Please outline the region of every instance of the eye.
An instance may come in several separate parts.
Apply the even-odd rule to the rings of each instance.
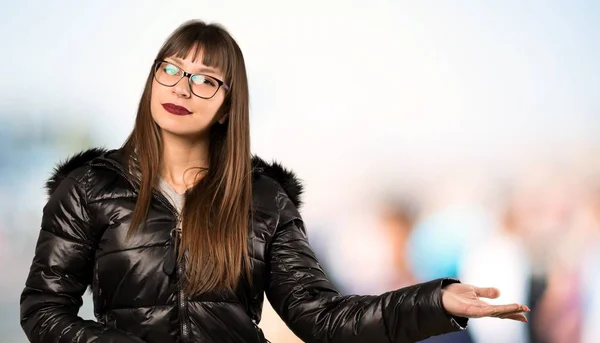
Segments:
[[[178,68],[175,66],[170,64],[166,64],[164,67],[164,71],[169,75],[175,75],[179,72],[179,68]]]
[[[213,79],[207,76],[198,74],[200,75],[194,75],[192,78],[192,82],[197,85],[201,85],[206,86],[215,87],[217,86],[217,82]]]

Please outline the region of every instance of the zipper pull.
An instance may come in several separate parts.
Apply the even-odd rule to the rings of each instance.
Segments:
[[[179,241],[181,233],[181,228],[173,228],[170,233],[172,243],[171,244],[168,250],[166,258],[163,265],[163,272],[171,277],[173,275],[176,269],[177,261],[177,252],[179,244]]]

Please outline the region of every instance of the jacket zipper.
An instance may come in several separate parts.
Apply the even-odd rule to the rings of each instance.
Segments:
[[[179,281],[177,286],[178,294],[178,300],[182,341],[185,343],[189,341],[189,319],[187,313],[187,302],[184,290],[182,288],[180,282],[184,277],[184,271],[185,255],[183,263],[177,263],[177,280]],[[175,249],[175,257],[176,261],[179,254],[181,237],[181,220],[179,215],[177,215],[177,225],[175,229],[175,235],[177,239],[172,243],[176,244]]]
[[[258,325],[257,321],[253,318],[251,320],[254,326],[256,335],[258,340],[258,342],[262,342],[271,343],[270,341],[265,338],[264,339],[264,334],[261,329]]]
[[[179,251],[179,242],[181,238],[181,227],[180,229],[181,220],[179,215],[174,207],[159,193],[153,193],[153,197],[162,203],[173,215],[176,219],[176,229],[177,240],[174,240],[172,236],[172,244],[176,244],[175,249],[175,256],[177,267],[177,279],[180,280],[184,277],[184,268],[183,263],[178,263],[177,258]],[[184,343],[189,342],[189,326],[187,312],[187,303],[184,291],[178,281],[177,285],[178,299],[178,306],[180,319],[182,339]],[[136,192],[140,192],[138,188],[130,179],[128,175],[123,171],[119,165],[110,161],[105,161],[108,163],[94,163],[91,165],[108,168],[116,172],[129,182]]]
[[[187,301],[183,290],[178,284],[179,300],[179,307],[181,328],[182,338],[183,342],[185,343],[189,341],[189,325],[188,321],[189,319],[187,315]],[[179,263],[177,268],[178,280],[180,280],[183,276],[184,271],[182,263]]]

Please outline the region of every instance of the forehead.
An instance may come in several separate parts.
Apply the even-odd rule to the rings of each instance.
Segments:
[[[218,68],[205,65],[202,61],[201,55],[200,58],[193,59],[193,57],[189,56],[186,58],[181,58],[176,56],[166,57],[165,61],[166,60],[173,63],[177,66],[191,73],[207,73],[221,76],[223,75],[222,71]]]
[[[194,73],[201,69],[210,69],[215,73],[226,78],[229,74],[228,71],[229,62],[227,53],[224,48],[218,44],[211,44],[199,42],[195,42],[190,46],[185,46],[188,44],[182,44],[178,46],[171,46],[166,52],[164,59],[174,61],[182,68],[186,69],[186,71]]]

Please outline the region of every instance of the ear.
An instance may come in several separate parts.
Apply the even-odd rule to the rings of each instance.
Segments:
[[[222,115],[218,120],[219,124],[224,124],[228,117],[228,113],[226,113]]]

